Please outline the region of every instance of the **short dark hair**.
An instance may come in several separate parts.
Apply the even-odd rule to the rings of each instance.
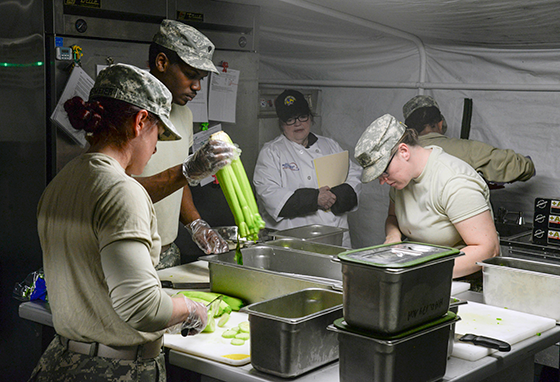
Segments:
[[[149,48],[149,66],[152,71],[155,67],[155,61],[158,54],[161,53],[165,54],[171,64],[177,64],[183,61],[176,52],[172,50],[162,46],[156,43],[152,42]]]
[[[426,127],[430,127],[434,128],[443,119],[440,111],[437,107],[433,106],[423,107],[419,108],[409,115],[409,116],[405,121],[406,126],[415,130],[420,134]]]
[[[408,145],[409,146],[419,146],[418,136],[418,132],[416,130],[409,128],[407,128],[400,139],[397,143],[392,149],[390,153],[392,155],[394,155],[398,150],[399,144],[403,143]]]

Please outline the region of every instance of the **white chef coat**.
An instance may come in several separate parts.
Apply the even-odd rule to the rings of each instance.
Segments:
[[[320,157],[344,151],[337,142],[329,138],[317,135],[317,141],[308,148],[287,139],[283,134],[273,140],[266,143],[260,151],[256,165],[253,180],[256,190],[260,213],[268,228],[280,230],[314,224],[348,228],[347,214],[335,215],[329,211],[317,210],[315,213],[293,218],[284,218],[278,216],[287,201],[297,189],[304,188],[318,189],[318,182],[313,160]],[[359,197],[361,189],[361,167],[350,160],[348,177],[345,183],[351,186]],[[343,246],[351,247],[349,232],[344,235]]]

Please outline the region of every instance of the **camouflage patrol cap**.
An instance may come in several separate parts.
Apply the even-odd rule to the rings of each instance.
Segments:
[[[126,102],[146,110],[158,116],[164,126],[164,131],[159,135],[158,139],[164,141],[177,140],[181,138],[173,124],[169,119],[171,108],[172,96],[170,91],[155,77],[148,72],[131,65],[123,64],[116,64],[103,69],[98,75],[89,95],[89,99],[92,100],[97,97],[108,97]]]
[[[215,49],[215,47],[212,42],[205,36],[196,29],[181,22],[173,20],[165,19],[160,26],[160,30],[153,36],[153,42],[166,48],[175,51],[184,62],[194,68],[220,74],[211,60]]]
[[[430,96],[422,95],[418,95],[409,100],[403,107],[403,115],[405,120],[415,111],[420,108],[425,107],[431,107],[433,106],[439,109],[441,114],[441,110],[435,99]],[[442,130],[444,134],[447,130],[447,123],[444,116],[442,114]]]
[[[367,183],[379,177],[383,172],[389,163],[391,156],[391,152],[403,135],[406,129],[405,125],[398,121],[391,114],[386,114],[371,123],[366,129],[358,141],[355,148],[355,158],[364,169],[362,176],[362,182]]]

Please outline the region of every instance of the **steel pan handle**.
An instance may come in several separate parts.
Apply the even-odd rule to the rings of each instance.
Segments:
[[[339,283],[335,283],[337,284],[332,284],[331,287],[333,290],[343,292],[343,284]]]

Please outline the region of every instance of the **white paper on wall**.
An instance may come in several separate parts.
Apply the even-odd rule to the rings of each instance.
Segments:
[[[64,109],[64,104],[67,100],[79,95],[83,100],[88,100],[90,91],[94,84],[94,80],[79,66],[75,66],[72,71],[65,88],[51,116],[51,120],[59,126],[78,144],[83,148],[88,144],[85,138],[85,132],[82,130],[75,130],[71,125],[66,112]]]
[[[220,74],[212,73],[210,77],[208,104],[208,119],[212,121],[217,121],[235,123],[236,113],[236,105],[237,93],[239,81],[240,71],[232,69],[227,69],[227,72],[220,72]]]

